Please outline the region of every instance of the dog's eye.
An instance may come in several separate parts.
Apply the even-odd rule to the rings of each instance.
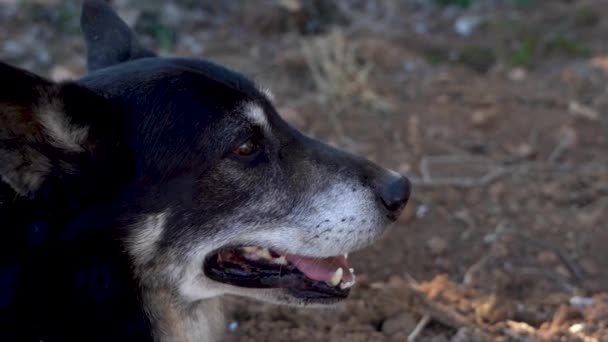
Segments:
[[[250,139],[242,143],[237,149],[233,150],[236,155],[246,157],[254,155],[259,149],[259,145]]]

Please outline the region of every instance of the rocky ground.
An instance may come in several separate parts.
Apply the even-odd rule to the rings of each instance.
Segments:
[[[393,0],[365,1],[356,0],[172,1],[114,0],[119,12],[144,38],[144,44],[165,54],[207,58],[242,70],[274,91],[281,114],[304,132],[408,174],[415,184],[412,201],[394,229],[375,245],[351,256],[351,262],[357,270],[359,283],[349,300],[331,310],[306,310],[266,305],[230,298],[229,341],[405,341],[410,334],[420,341],[608,341],[608,68],[607,21],[608,7],[603,0]],[[84,73],[83,45],[78,33],[78,1],[0,1],[0,59],[58,79],[76,78]]]

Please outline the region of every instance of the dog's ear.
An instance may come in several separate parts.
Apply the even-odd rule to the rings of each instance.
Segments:
[[[148,57],[155,57],[154,53],[142,47],[138,41],[136,35],[128,26],[106,2],[101,0],[85,0],[82,7],[81,22],[81,29],[84,34],[87,52],[87,62],[89,71],[100,69],[131,60]]]
[[[57,84],[20,69],[0,63],[0,103],[0,175],[3,181],[10,185],[18,194],[26,196],[35,194],[47,179],[62,179],[66,175],[76,174],[78,165],[76,161],[85,160],[99,144],[100,128],[107,133],[109,124],[104,125],[102,121],[108,121],[110,106],[102,97],[74,83]]]

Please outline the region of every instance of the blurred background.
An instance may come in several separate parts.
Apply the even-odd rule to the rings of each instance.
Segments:
[[[308,134],[409,175],[415,185],[411,202],[394,229],[377,244],[351,256],[359,282],[348,301],[332,310],[307,310],[258,304],[244,299],[229,298],[228,341],[405,341],[410,335],[418,341],[608,341],[608,20],[608,3],[604,0],[262,0],[258,1],[148,0],[113,0],[112,5],[139,34],[144,45],[165,54],[209,59],[242,71],[273,91],[280,114]],[[0,59],[58,80],[77,78],[85,74],[84,46],[78,29],[80,1],[39,0],[35,1],[0,0]]]

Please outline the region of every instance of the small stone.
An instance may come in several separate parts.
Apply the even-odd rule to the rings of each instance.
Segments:
[[[585,330],[586,326],[584,323],[577,323],[575,324],[574,324],[568,329],[570,333],[576,334],[581,333]]]
[[[579,310],[582,310],[592,305],[594,302],[593,298],[585,297],[575,296],[571,298],[570,299],[570,305]]]
[[[527,73],[525,69],[521,68],[515,68],[511,70],[508,75],[508,78],[513,81],[518,82],[525,80],[527,77]]]
[[[415,215],[417,219],[421,219],[425,217],[428,213],[429,212],[429,208],[427,205],[421,204],[416,208],[416,212]]]
[[[559,261],[559,259],[557,255],[553,252],[549,251],[542,251],[537,254],[537,260],[544,266],[553,265]]]
[[[228,326],[228,331],[232,332],[236,332],[234,331],[238,330],[239,325],[237,321],[231,321]]]
[[[438,236],[434,236],[427,241],[427,246],[431,254],[435,256],[441,255],[445,253],[447,249],[448,245],[448,244],[446,240]]]
[[[417,324],[416,319],[408,312],[402,312],[394,316],[386,319],[382,324],[381,330],[385,334],[391,336],[399,332],[404,332],[408,334],[413,331]]]
[[[532,159],[536,154],[536,149],[531,145],[526,143],[522,143],[514,146],[507,146],[508,151],[513,155],[519,158],[526,159]]]
[[[454,31],[462,36],[470,36],[475,30],[483,21],[481,17],[469,15],[465,15],[457,19],[454,24]]]
[[[494,120],[496,116],[496,112],[491,110],[475,110],[471,115],[470,121],[472,126],[478,128],[485,128],[491,125]]]

